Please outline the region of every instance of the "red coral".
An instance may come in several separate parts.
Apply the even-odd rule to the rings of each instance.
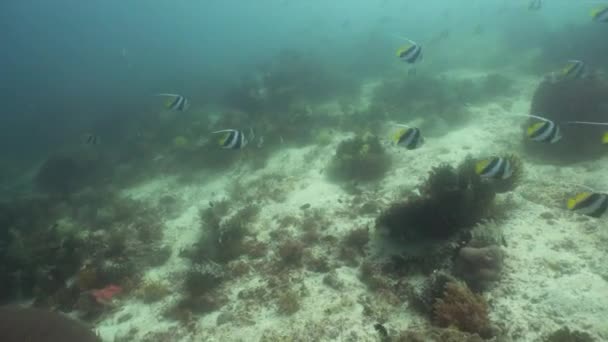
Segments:
[[[433,311],[436,324],[442,327],[448,327],[452,326],[462,331],[472,333],[476,333],[483,337],[491,337],[491,328],[488,316],[487,304],[483,297],[475,294],[464,284],[453,282],[449,282],[445,285],[445,289],[442,298],[437,298],[433,306]]]
[[[123,289],[119,286],[115,285],[109,285],[101,289],[91,291],[91,295],[95,298],[96,302],[103,305],[107,304],[111,301],[113,297],[121,293]]]

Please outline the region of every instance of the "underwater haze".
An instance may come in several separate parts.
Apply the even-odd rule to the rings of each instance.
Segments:
[[[600,341],[608,340],[608,259],[604,242],[608,240],[608,58],[608,0],[328,0],[121,1],[32,0],[0,2],[0,77],[0,152],[0,341],[16,342],[36,334],[61,341]]]
[[[470,1],[465,4],[451,1],[256,1],[217,2],[203,1],[119,1],[87,2],[61,1],[6,2],[2,4],[2,40],[8,48],[2,55],[3,75],[3,128],[16,127],[2,134],[5,153],[11,153],[10,142],[20,140],[22,149],[34,154],[44,146],[65,143],[87,125],[104,124],[114,126],[145,109],[149,94],[168,89],[188,94],[201,103],[214,102],[224,88],[257,65],[266,62],[283,50],[294,50],[319,57],[333,70],[346,72],[353,77],[389,71],[388,65],[397,63],[387,51],[400,44],[398,36],[408,36],[424,42],[448,29],[452,35],[444,55],[436,58],[438,63],[451,62],[450,49],[462,50],[474,44],[468,34],[477,24],[490,34],[500,32],[514,34],[509,40],[532,38],[535,45],[541,41],[536,37],[549,30],[585,21],[586,17],[573,18],[569,14],[575,11],[584,12],[585,1],[553,1],[547,3],[545,12],[532,16],[527,15],[524,1]],[[476,60],[488,53],[478,44],[467,56]],[[26,145],[22,134],[29,136]],[[492,34],[487,40],[498,39]]]

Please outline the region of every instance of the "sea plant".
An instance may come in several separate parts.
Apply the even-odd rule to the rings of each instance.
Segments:
[[[235,259],[249,252],[249,247],[255,248],[255,246],[247,243],[244,238],[249,234],[249,227],[259,210],[257,206],[253,205],[249,205],[234,211],[229,216],[229,206],[227,201],[218,201],[201,210],[200,214],[201,218],[201,236],[198,242],[193,245],[189,250],[184,251],[183,255],[187,256],[195,263],[204,263],[209,261],[225,263]]]
[[[545,336],[543,339],[544,342],[592,342],[596,341],[589,333],[582,331],[575,330],[571,330],[567,327],[563,327]]]
[[[441,297],[437,298],[433,306],[434,323],[441,327],[455,327],[463,332],[476,333],[485,338],[490,338],[493,334],[492,329],[488,315],[488,306],[484,298],[479,295],[474,294],[464,283],[448,282]]]
[[[35,183],[40,191],[50,194],[59,195],[68,195],[89,186],[99,186],[109,175],[111,170],[106,162],[98,154],[74,153],[64,153],[50,156],[40,167],[35,177]]]
[[[385,151],[378,137],[371,134],[364,134],[342,141],[338,146],[335,154],[328,165],[328,174],[331,179],[342,182],[353,182],[362,181],[366,182],[379,180],[384,176],[390,167],[391,163],[391,158]]]
[[[443,164],[433,169],[428,178],[421,188],[420,195],[413,195],[403,201],[396,202],[382,213],[377,219],[376,223],[379,228],[388,230],[388,234],[393,237],[413,241],[428,239],[439,240],[447,239],[455,234],[471,228],[480,221],[491,217],[494,206],[493,202],[496,192],[492,184],[483,181],[474,171],[474,161],[468,158],[456,169],[449,165]]]

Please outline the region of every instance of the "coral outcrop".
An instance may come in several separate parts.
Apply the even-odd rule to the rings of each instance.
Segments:
[[[473,293],[465,284],[453,282],[448,282],[441,297],[437,298],[433,306],[433,310],[434,322],[441,327],[455,327],[464,332],[479,334],[481,337],[488,338],[492,337],[494,333],[488,316],[488,307],[486,301],[480,296]]]
[[[377,220],[377,226],[388,230],[389,235],[406,240],[413,241],[424,239],[445,239],[466,228],[471,228],[480,221],[492,215],[493,202],[496,192],[492,184],[482,181],[474,171],[474,163],[473,159],[468,159],[456,169],[445,164],[433,169],[428,179],[423,185],[419,196],[413,195],[402,202],[395,203],[381,214]]]
[[[391,158],[385,151],[378,137],[370,134],[356,136],[353,138],[342,141],[338,146],[335,154],[330,162],[328,169],[328,174],[331,179],[342,182],[372,181],[381,179],[388,170],[391,164]]]
[[[525,147],[528,152],[536,157],[559,163],[568,163],[586,160],[594,159],[606,154],[606,148],[601,144],[603,134],[606,130],[606,126],[578,125],[565,124],[570,121],[608,122],[608,81],[597,74],[592,74],[587,77],[578,79],[562,79],[554,82],[544,81],[536,89],[531,105],[530,114],[542,116],[559,124],[564,138],[553,144],[539,143],[525,138]]]

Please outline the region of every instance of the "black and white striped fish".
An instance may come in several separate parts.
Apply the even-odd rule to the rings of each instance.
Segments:
[[[395,134],[393,138],[396,145],[403,146],[410,151],[419,147],[423,144],[424,140],[419,129],[417,128],[410,127],[408,128],[403,128],[398,130]]]
[[[560,77],[568,79],[577,79],[584,78],[587,74],[587,69],[586,65],[583,61],[579,60],[569,60],[567,65],[562,69]]]
[[[86,145],[97,145],[101,143],[101,140],[99,136],[91,133],[85,133],[83,137],[83,143]]]
[[[406,39],[409,42],[397,49],[396,55],[402,60],[410,64],[413,64],[422,60],[422,47],[418,44],[413,41]]]
[[[216,134],[222,134],[222,137],[218,140],[218,144],[225,149],[242,149],[248,144],[249,140],[242,131],[234,129],[225,129],[227,130],[222,130],[211,133]],[[250,139],[254,139],[253,130],[251,130]]]
[[[562,139],[561,131],[558,125],[554,122],[550,120],[542,119],[544,120],[534,123],[528,127],[527,131],[527,135],[531,140],[539,142],[550,143],[555,143]]]
[[[605,213],[608,209],[608,194],[603,193],[591,192],[581,192],[572,197],[568,199],[567,204],[568,209],[581,214],[593,217],[599,217]]]
[[[185,97],[178,94],[163,93],[155,95],[157,96],[168,97],[164,105],[168,110],[175,111],[184,112],[188,110],[190,106],[189,100]]]
[[[528,7],[528,10],[534,11],[539,10],[542,8],[542,0],[530,0]]]
[[[478,161],[475,165],[475,171],[480,177],[484,179],[501,180],[505,180],[509,178],[513,175],[513,168],[510,162],[507,158],[499,157],[491,157]]]

